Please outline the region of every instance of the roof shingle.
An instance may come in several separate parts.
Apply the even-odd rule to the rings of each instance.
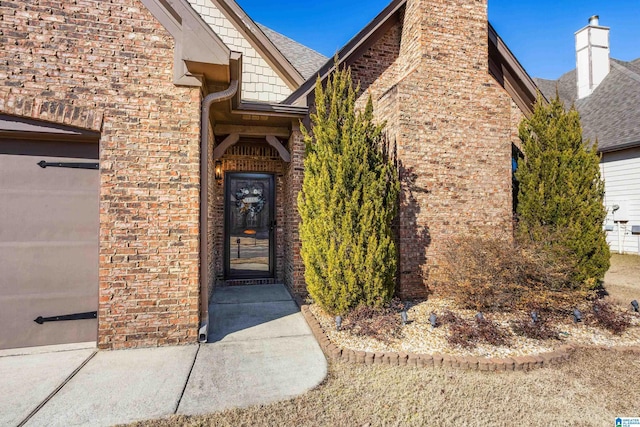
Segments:
[[[575,70],[566,73],[557,80],[534,79],[542,93],[549,99],[555,97],[557,88],[558,94],[568,109],[573,103],[580,114],[583,131],[583,137],[592,141],[598,140],[599,151],[610,151],[640,144],[640,58],[630,62],[611,59],[611,71],[598,87],[587,97],[577,100],[577,89],[575,77]]]
[[[327,62],[328,58],[312,49],[305,46],[281,34],[276,32],[265,26],[257,23],[258,26],[277,48],[306,80],[311,77]]]

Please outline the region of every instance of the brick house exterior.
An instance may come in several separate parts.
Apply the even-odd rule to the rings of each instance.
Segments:
[[[44,0],[34,3],[9,0],[0,3],[0,40],[4,48],[0,65],[0,148],[4,140],[54,139],[54,132],[17,132],[13,123],[17,119],[93,132],[99,140],[99,203],[97,346],[110,349],[190,343],[206,332],[208,297],[213,287],[234,283],[284,282],[294,293],[305,294],[304,272],[299,253],[297,195],[301,187],[304,149],[298,123],[307,121],[316,75],[325,80],[334,62],[256,24],[231,0],[88,0],[72,3]],[[338,53],[339,63],[349,65],[362,88],[361,104],[370,93],[379,119],[387,121],[388,134],[397,144],[401,169],[402,195],[399,222],[400,265],[398,288],[401,297],[422,297],[437,273],[438,244],[452,235],[482,231],[511,231],[511,155],[521,117],[529,112],[536,93],[534,84],[487,22],[487,1],[407,0],[393,2]],[[272,175],[275,189],[270,233],[269,274],[238,279],[228,275],[230,252],[235,246],[228,233],[229,194],[224,192],[235,172]],[[200,122],[204,100],[216,96],[204,121]]]

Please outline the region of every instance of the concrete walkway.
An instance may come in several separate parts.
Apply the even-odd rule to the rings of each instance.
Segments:
[[[208,344],[118,351],[103,351],[75,346],[64,346],[0,352],[0,426],[75,426],[79,425],[106,426],[179,414],[194,415],[209,413],[231,408],[271,402],[290,398],[307,391],[319,384],[326,377],[327,365],[322,352],[286,289],[280,285],[221,288],[214,293],[210,310],[211,325]]]

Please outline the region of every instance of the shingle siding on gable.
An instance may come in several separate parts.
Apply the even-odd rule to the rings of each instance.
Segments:
[[[269,65],[225,16],[210,0],[188,0],[192,6],[203,18],[206,22],[231,50],[242,53],[243,57],[242,88],[242,99],[249,101],[272,102],[276,103],[285,99],[292,91]]]

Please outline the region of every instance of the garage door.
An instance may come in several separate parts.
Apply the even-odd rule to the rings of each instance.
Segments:
[[[0,349],[80,342],[95,341],[97,336],[98,270],[99,198],[98,144],[85,142],[29,140],[12,140],[0,138]]]

